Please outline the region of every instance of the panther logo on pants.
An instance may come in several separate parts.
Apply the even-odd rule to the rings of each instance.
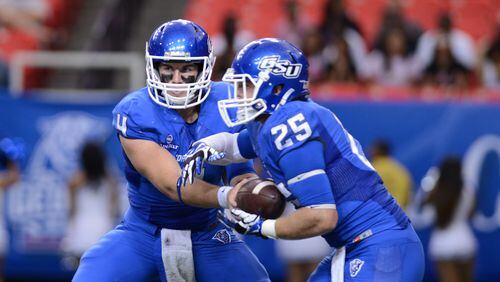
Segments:
[[[357,275],[361,269],[364,263],[364,261],[356,258],[357,259],[353,259],[355,260],[350,261],[350,276],[353,277],[357,276]]]
[[[212,239],[219,241],[224,244],[227,244],[231,242],[231,236],[227,230],[225,229],[221,229],[214,235]]]

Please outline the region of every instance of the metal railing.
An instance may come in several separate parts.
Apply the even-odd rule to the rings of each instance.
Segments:
[[[10,63],[10,89],[13,96],[20,96],[25,89],[23,84],[24,78],[24,70],[30,67],[45,68],[90,69],[125,69],[129,71],[129,90],[140,88],[145,85],[145,62],[143,57],[137,53],[127,52],[105,52],[83,51],[35,51],[33,52],[20,52],[15,54]],[[69,93],[74,92],[82,92],[76,88],[66,89],[54,89],[46,88],[42,90],[49,91],[53,90],[59,92],[65,91]],[[86,89],[85,92],[103,92],[103,89]],[[110,89],[110,92],[115,91]]]

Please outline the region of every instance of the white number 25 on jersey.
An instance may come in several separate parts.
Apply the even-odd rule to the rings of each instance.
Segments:
[[[296,140],[301,141],[305,140],[310,137],[312,132],[310,127],[302,113],[300,113],[288,119],[286,124],[280,124],[276,126],[271,129],[271,133],[274,137],[276,135],[274,142],[278,150],[283,150],[283,149],[293,145],[294,141],[290,138],[284,139],[287,135],[289,127],[294,134]]]

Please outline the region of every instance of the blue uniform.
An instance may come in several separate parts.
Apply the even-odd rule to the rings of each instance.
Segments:
[[[136,170],[125,155],[125,175],[128,182],[128,191],[130,207],[120,225],[106,235],[82,257],[81,264],[73,280],[78,281],[146,281],[157,278],[167,282],[170,273],[177,271],[185,264],[193,262],[196,281],[269,281],[267,272],[247,247],[232,231],[219,224],[216,218],[217,209],[196,208],[171,200],[163,194]],[[143,139],[157,143],[167,150],[182,164],[184,155],[195,140],[220,132],[230,131],[221,119],[219,113],[215,111],[218,100],[227,96],[227,83],[212,83],[209,96],[200,106],[198,121],[188,125],[176,111],[156,104],[148,96],[147,88],[141,89],[126,96],[113,110],[113,125],[121,136],[132,139]],[[224,178],[230,180],[235,176],[253,171],[252,162],[225,167],[206,165],[203,180],[216,185],[222,185]],[[192,251],[192,258],[186,258],[183,253],[179,253],[179,245]],[[167,238],[167,233],[173,230],[176,236]],[[187,240],[177,238],[178,234],[188,238]]]
[[[243,156],[247,158],[258,156],[276,183],[282,183],[289,194],[287,198],[299,207],[321,208],[336,208],[338,215],[338,222],[334,230],[322,236],[333,247],[338,248],[345,247],[344,281],[421,281],[424,270],[424,258],[422,246],[407,217],[383,185],[381,179],[363,154],[360,144],[343,127],[341,123],[331,111],[311,101],[292,101],[285,104],[271,115],[263,124],[255,121],[247,124],[247,130],[242,131],[238,137],[238,145]],[[332,254],[320,264],[310,281],[332,281]]]

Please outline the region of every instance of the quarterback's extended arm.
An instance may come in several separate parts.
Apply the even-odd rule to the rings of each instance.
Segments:
[[[202,207],[229,207],[228,196],[232,188],[228,186],[219,187],[200,180],[196,181],[191,185],[182,188],[182,196],[176,185],[181,171],[177,161],[173,156],[157,144],[151,141],[139,139],[131,139],[120,136],[120,141],[127,156],[137,171],[147,178],[155,187],[170,198],[177,201],[182,201],[187,204]],[[232,185],[246,175],[244,175],[231,179]]]
[[[228,165],[228,164],[245,162],[256,157],[256,155],[251,145],[247,130],[244,130],[239,133],[234,134],[225,132],[209,136],[199,140],[193,144],[191,149],[188,153],[182,173],[177,184],[179,187],[184,185],[193,183],[195,174],[200,176],[204,161],[215,165]]]
[[[204,144],[218,152],[224,153],[223,158],[217,159],[209,162],[216,165],[226,165],[232,163],[236,163],[243,162],[247,161],[253,157],[243,156],[240,147],[246,147],[246,142],[249,142],[248,137],[246,129],[240,133],[233,133],[224,132],[209,136],[199,140],[193,144],[193,148],[194,147],[199,144]],[[249,150],[246,148],[241,148],[244,150]]]

